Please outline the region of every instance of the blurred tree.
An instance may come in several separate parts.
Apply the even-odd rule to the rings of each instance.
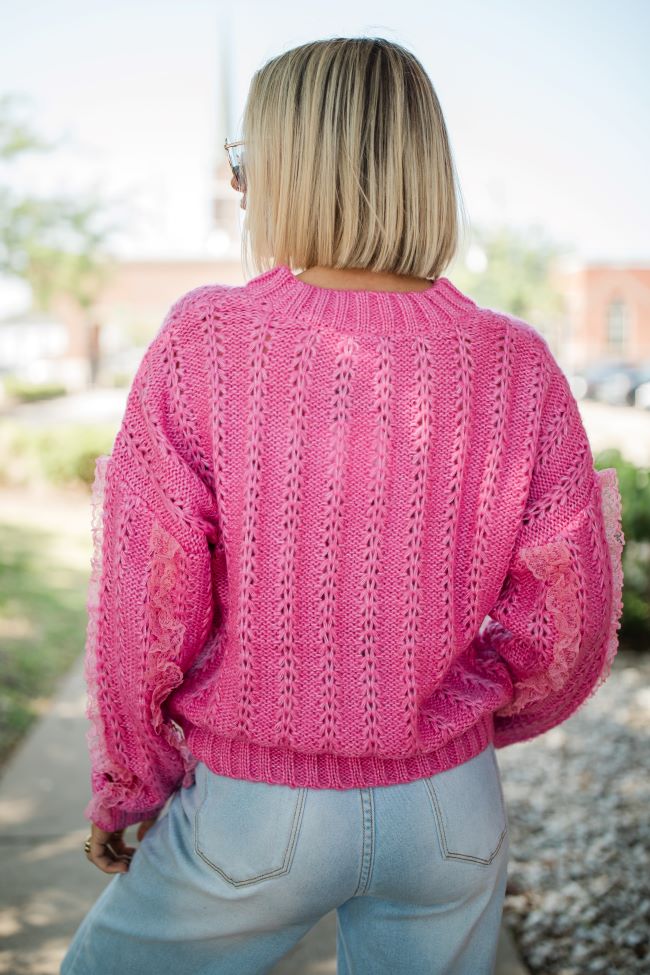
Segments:
[[[86,328],[86,352],[89,363],[89,377],[92,385],[97,371],[100,342],[97,332],[99,326],[93,315],[93,306],[101,289],[114,266],[109,244],[111,235],[122,227],[108,221],[108,201],[95,189],[81,199],[56,196],[46,198],[17,193],[0,182],[0,273],[21,278],[30,286],[35,306],[46,310],[55,296],[66,295],[82,310]],[[58,144],[42,139],[25,121],[15,117],[15,95],[0,96],[0,164],[8,164],[28,153],[53,151]]]
[[[478,304],[507,312],[532,324],[548,339],[553,351],[558,352],[560,337],[567,324],[563,293],[554,285],[553,272],[556,265],[572,252],[571,248],[559,245],[548,238],[538,226],[523,230],[505,226],[475,227],[472,231],[464,262],[459,264],[454,271],[454,281],[461,290],[466,290]]]

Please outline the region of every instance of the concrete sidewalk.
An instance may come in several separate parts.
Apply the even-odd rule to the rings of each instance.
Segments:
[[[83,916],[111,878],[88,862],[81,848],[89,827],[81,812],[89,797],[89,760],[86,748],[85,687],[83,680],[83,661],[81,657],[64,680],[48,714],[38,722],[11,759],[0,778],[0,834],[4,859],[0,895],[0,937],[0,974],[5,975],[56,975],[70,939]],[[336,975],[336,912],[326,915],[273,971],[273,975]],[[507,927],[503,926],[496,975],[525,975],[514,949]],[[126,837],[137,845],[133,826]]]

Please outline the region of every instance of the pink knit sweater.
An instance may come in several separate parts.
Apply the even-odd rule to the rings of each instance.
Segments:
[[[497,748],[537,736],[568,718],[605,681],[618,645],[622,583],[621,501],[615,469],[597,471],[576,402],[545,340],[533,327],[510,315],[480,306],[441,276],[427,292],[387,293],[326,289],[303,283],[283,264],[240,286],[205,285],[186,293],[173,305],[138,368],[112,454],[98,458],[93,492],[93,554],[85,664],[93,793],[84,815],[110,831],[156,815],[176,788],[191,784],[197,759],[226,776],[304,787],[345,789],[406,782],[464,763],[492,741]]]

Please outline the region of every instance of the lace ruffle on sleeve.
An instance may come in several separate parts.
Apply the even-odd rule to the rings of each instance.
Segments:
[[[615,468],[593,472],[593,491],[588,505],[556,536],[544,544],[519,549],[489,621],[479,636],[479,652],[496,657],[508,670],[513,687],[511,701],[494,713],[495,747],[534,737],[568,719],[607,679],[617,650],[622,606],[622,553],[624,538],[621,523],[621,500]]]

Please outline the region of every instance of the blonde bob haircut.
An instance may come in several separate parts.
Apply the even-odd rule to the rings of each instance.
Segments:
[[[380,37],[338,37],[306,43],[270,59],[253,75],[242,119],[243,167],[246,185],[246,207],[242,230],[242,260],[247,273],[261,273],[281,263],[300,270],[315,266],[364,269],[436,279],[455,257],[459,244],[459,218],[465,228],[464,210],[443,114],[431,81],[418,59],[402,46]]]

